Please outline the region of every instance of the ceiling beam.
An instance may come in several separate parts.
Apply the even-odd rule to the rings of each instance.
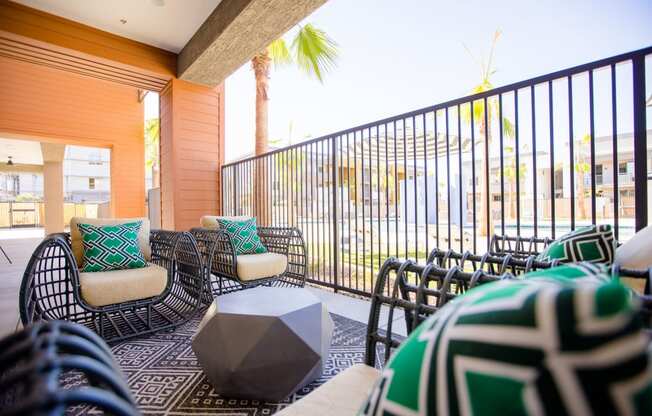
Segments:
[[[177,76],[184,80],[211,86],[217,86],[229,75],[249,60],[257,53],[262,50],[327,1],[325,0],[222,0],[178,55],[177,64]]]

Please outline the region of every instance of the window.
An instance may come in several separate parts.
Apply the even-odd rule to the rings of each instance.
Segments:
[[[599,164],[597,166],[596,164],[595,171],[596,185],[602,185],[603,183],[603,165]]]
[[[628,172],[628,163],[626,162],[622,162],[624,163],[619,163],[618,167],[618,171],[619,175],[626,175]]]
[[[88,186],[89,190],[94,190],[95,188],[95,178],[88,178]]]

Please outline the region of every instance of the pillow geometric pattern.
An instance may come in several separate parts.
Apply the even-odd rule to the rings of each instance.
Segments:
[[[255,218],[250,218],[242,221],[217,218],[221,229],[223,229],[229,237],[233,245],[234,249],[236,255],[247,254],[257,254],[266,253],[267,249],[262,243],[257,233],[256,220]]]
[[[451,301],[419,326],[394,354],[383,371],[382,376],[358,414],[369,415],[524,415],[652,414],[652,353],[648,347],[649,340],[637,315],[637,306],[627,290],[617,280],[601,283],[607,276],[598,271],[596,280],[576,269],[560,266],[549,271],[560,269],[566,276],[558,281],[549,277],[536,276],[521,280],[503,280],[482,285]],[[572,274],[580,280],[574,284]]]
[[[553,259],[559,259],[561,263],[586,261],[603,263],[610,265],[614,260],[615,242],[611,225],[603,225],[593,226],[582,227],[566,234],[550,244],[538,257],[537,259],[541,261],[549,261]]]
[[[82,272],[92,272],[141,268],[147,265],[138,243],[138,235],[142,222],[137,222],[114,225],[98,226],[87,224],[77,224],[82,237],[82,242],[84,251]]]

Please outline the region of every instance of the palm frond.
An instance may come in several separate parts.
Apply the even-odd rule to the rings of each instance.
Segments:
[[[288,64],[292,62],[292,58],[286,43],[283,38],[279,38],[271,43],[268,47],[268,52],[269,56],[272,61],[276,66],[280,66]]]
[[[323,31],[310,24],[306,24],[300,28],[292,42],[292,49],[296,63],[303,71],[310,75],[314,76],[321,82],[323,82],[323,74],[334,66],[338,55],[337,44]]]

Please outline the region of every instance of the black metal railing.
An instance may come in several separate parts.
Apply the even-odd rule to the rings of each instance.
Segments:
[[[225,215],[255,215],[262,224],[295,226],[302,230],[308,250],[308,281],[368,296],[384,259],[390,256],[424,261],[433,248],[481,253],[487,251],[492,233],[553,238],[585,224],[612,223],[617,239],[623,241],[648,223],[648,163],[652,150],[647,118],[652,115],[650,84],[652,80],[652,46],[373,122],[222,166],[223,211]]]

